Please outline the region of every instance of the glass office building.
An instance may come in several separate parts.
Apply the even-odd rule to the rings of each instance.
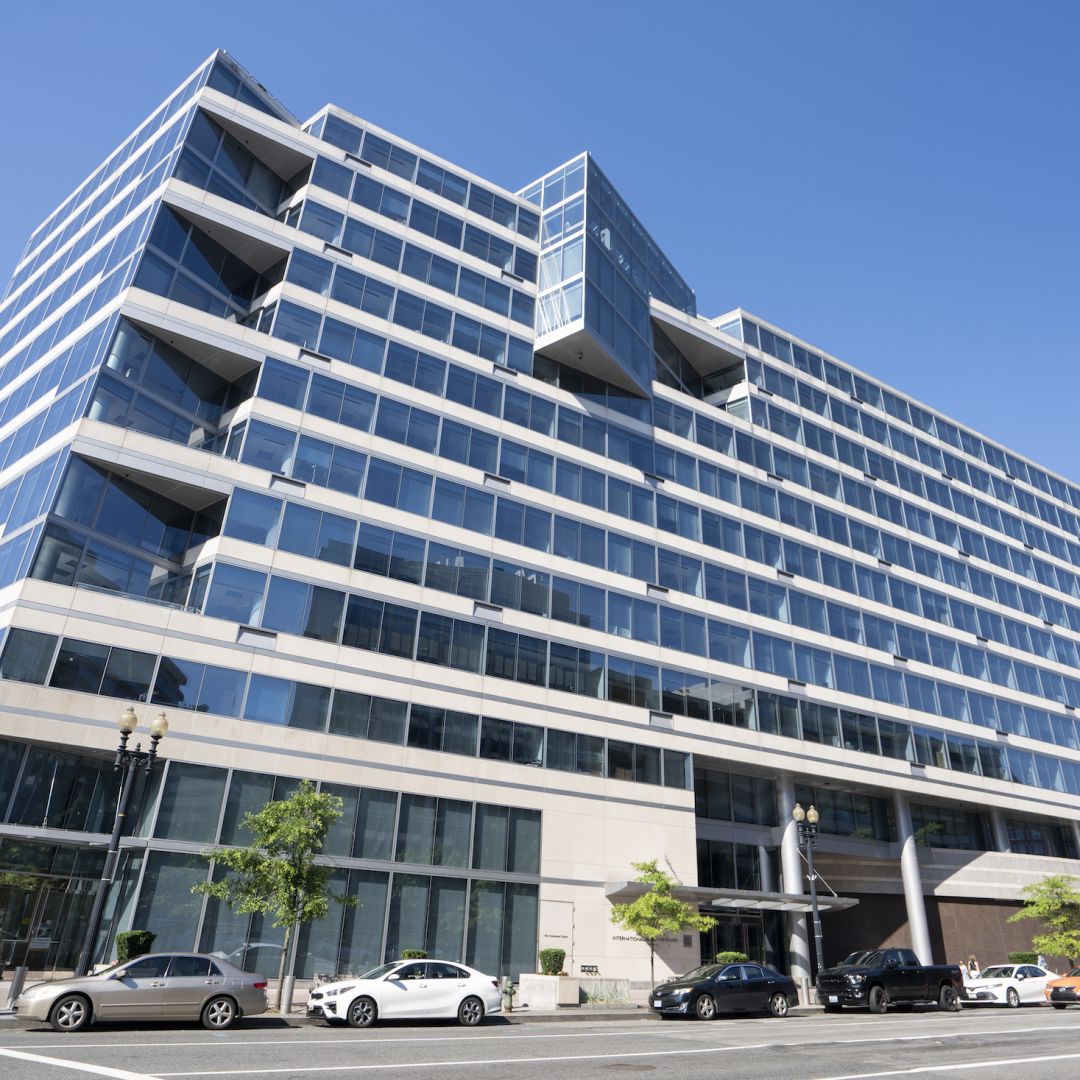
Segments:
[[[907,944],[937,961],[1027,946],[1027,929],[1005,924],[1023,885],[1051,872],[1080,872],[1080,488],[743,310],[702,318],[692,291],[589,154],[513,193],[330,105],[302,124],[223,52],[214,55],[32,233],[0,308],[0,863],[44,887],[0,887],[0,950],[31,944],[34,967],[69,968],[80,945],[116,802],[116,718],[131,703],[143,723],[164,710],[172,724],[154,774],[140,779],[96,954],[104,959],[118,930],[149,927],[162,948],[205,948],[275,971],[276,932],[190,892],[215,869],[201,854],[214,845],[246,842],[242,815],[311,778],[346,808],[325,846],[337,889],[360,900],[302,931],[296,974],[355,971],[415,947],[501,975],[534,971],[538,947],[565,947],[572,970],[646,979],[648,954],[609,922],[610,904],[635,894],[633,862],[661,859],[685,896],[719,918],[715,931],[661,943],[660,962],[675,971],[733,946],[807,976],[806,884],[791,813],[796,801],[820,807],[826,959],[860,945]]]

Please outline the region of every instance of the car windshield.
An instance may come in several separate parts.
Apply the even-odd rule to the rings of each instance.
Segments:
[[[1080,977],[1080,967],[1071,969],[1072,970],[1068,971],[1066,977]]]
[[[688,972],[680,977],[680,981],[698,981],[711,978],[720,971],[721,971],[724,965],[714,964],[704,964]]]
[[[981,979],[1011,978],[1015,969],[1010,966],[993,966],[982,970],[980,977]]]
[[[380,978],[396,969],[401,964],[401,960],[384,964],[372,969],[357,977],[362,980],[371,980]]]
[[[880,966],[883,958],[882,954],[880,950],[865,950],[850,954],[842,963],[842,965],[851,966]]]

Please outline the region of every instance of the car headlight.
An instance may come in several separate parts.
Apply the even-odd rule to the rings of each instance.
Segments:
[[[865,974],[857,973],[848,974],[848,980],[854,984],[859,984],[865,981],[867,976]]]
[[[334,989],[331,989],[324,992],[324,996],[328,998],[337,996],[351,991],[355,988],[352,984]]]

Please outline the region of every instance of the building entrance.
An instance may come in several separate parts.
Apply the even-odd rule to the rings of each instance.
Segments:
[[[713,961],[717,955],[724,952],[742,952],[752,961],[766,964],[766,937],[762,914],[751,912],[735,915],[723,914],[719,915],[703,909],[703,914],[708,914],[717,920],[717,926],[701,935],[702,963]]]

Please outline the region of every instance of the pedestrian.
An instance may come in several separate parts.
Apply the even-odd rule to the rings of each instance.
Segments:
[[[973,979],[978,977],[980,973],[980,969],[977,959],[974,955],[971,955],[968,960],[967,968],[969,977]]]
[[[1045,957],[1043,954],[1039,953],[1037,957],[1037,965],[1042,968],[1046,970],[1047,962]]]

